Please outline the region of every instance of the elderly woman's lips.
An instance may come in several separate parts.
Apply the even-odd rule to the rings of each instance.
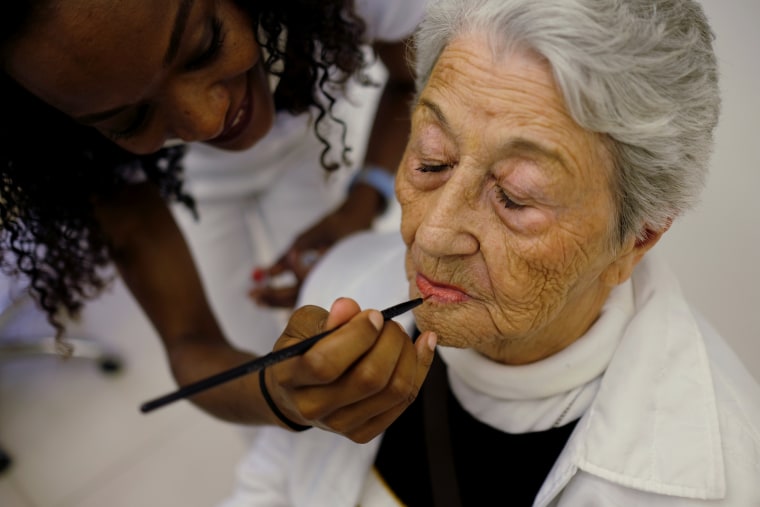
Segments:
[[[453,286],[435,283],[429,280],[422,275],[416,275],[416,284],[422,296],[427,300],[430,298],[434,301],[449,303],[461,302],[468,299],[468,295],[461,290]]]

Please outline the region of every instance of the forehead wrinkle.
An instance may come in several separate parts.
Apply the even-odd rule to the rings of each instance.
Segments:
[[[503,155],[522,154],[540,157],[561,166],[563,170],[569,171],[567,160],[556,147],[543,143],[539,140],[526,137],[511,131],[509,136],[505,139],[497,139],[497,151]],[[432,116],[438,126],[443,129],[450,138],[458,138],[453,127],[446,114],[435,98],[423,96],[419,101],[419,109],[422,113],[423,124]],[[510,111],[511,121],[518,125],[532,123],[537,125],[542,122],[536,122],[537,116],[529,115],[523,112]],[[504,113],[485,109],[478,109],[484,116],[497,121],[504,117]],[[436,94],[440,93],[442,89],[436,89]],[[551,128],[556,131],[555,127],[546,125]],[[499,131],[494,131],[497,137]]]
[[[500,55],[488,50],[477,51],[487,47],[487,41],[480,37],[464,36],[454,40],[445,48],[434,68],[428,83],[427,93],[423,92],[420,102],[424,102],[441,122],[451,131],[454,119],[443,114],[447,103],[462,104],[469,115],[477,115],[489,121],[506,122],[519,128],[537,128],[540,136],[547,139],[550,143],[543,143],[534,138],[517,135],[513,138],[498,141],[504,150],[531,152],[557,162],[568,172],[578,163],[572,150],[563,149],[564,144],[574,138],[582,138],[582,144],[587,150],[598,151],[596,136],[579,125],[570,114],[565,104],[564,98],[555,81],[548,61],[534,51],[516,48]],[[515,55],[518,60],[508,63],[515,66],[515,71],[498,71],[499,65]]]
[[[453,129],[441,107],[432,99],[421,97],[417,105],[416,112],[422,113],[422,119],[423,123],[430,121],[430,116],[433,116],[438,126],[442,128],[449,137],[453,136]]]
[[[474,93],[463,92],[468,100],[482,98],[479,110],[488,115],[497,116],[503,113],[490,105],[498,106],[504,100],[503,93],[515,93],[523,95],[535,96],[538,89],[542,97],[541,112],[549,108],[575,125],[574,120],[569,114],[560,90],[556,84],[549,62],[537,52],[517,46],[511,46],[498,53],[484,35],[469,34],[457,37],[446,46],[431,73],[431,83],[436,76],[444,84],[438,88],[454,88],[445,86],[453,82],[459,82],[458,87],[467,89]],[[501,70],[505,64],[509,66],[511,70]],[[530,100],[522,103],[529,104]],[[519,71],[519,76],[514,75]]]

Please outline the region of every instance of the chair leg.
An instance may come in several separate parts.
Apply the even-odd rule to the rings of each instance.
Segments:
[[[120,371],[123,365],[122,359],[107,347],[96,341],[82,338],[67,338],[66,340],[73,348],[70,358],[80,358],[94,361],[102,372],[108,374],[114,374]],[[38,340],[17,340],[13,341],[7,340],[0,345],[0,362],[25,357],[45,355],[60,355],[54,337],[45,337]],[[9,454],[0,446],[0,475],[6,472],[11,467],[13,460]]]
[[[4,449],[0,448],[0,475],[4,472],[9,469],[12,463],[12,460],[10,456]]]
[[[34,302],[27,291],[13,290],[6,284],[9,280],[0,276],[0,304],[5,291],[9,303],[0,309],[0,327],[3,331],[0,341],[0,362],[34,356],[53,355],[61,357],[60,345],[48,331],[31,331],[38,329],[44,318],[34,306]],[[81,358],[95,362],[103,373],[114,374],[122,370],[123,362],[119,354],[107,345],[96,340],[79,337],[66,337],[64,341],[72,346],[72,352],[69,358]],[[12,466],[13,458],[0,446],[0,475]],[[32,328],[25,327],[25,323],[30,323]]]
[[[119,372],[123,365],[122,359],[107,347],[97,341],[81,338],[66,338],[66,342],[72,346],[72,353],[70,358],[78,358],[94,360],[102,371],[109,374]],[[37,355],[61,355],[55,340],[52,336],[32,341],[26,339],[22,340],[6,340],[0,346],[0,362],[12,359]]]

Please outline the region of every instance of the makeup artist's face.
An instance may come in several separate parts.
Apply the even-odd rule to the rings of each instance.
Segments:
[[[123,147],[136,153],[149,153],[157,150],[169,139],[177,138],[186,141],[204,141],[221,149],[238,150],[248,148],[264,136],[271,126],[273,117],[272,97],[261,63],[261,51],[254,38],[249,20],[230,0],[65,0],[51,3],[6,55],[5,70],[18,82],[47,103],[85,124],[91,125]]]
[[[412,133],[397,177],[397,194],[403,211],[401,231],[408,248],[407,269],[412,293],[428,297],[424,305],[414,311],[421,330],[435,329],[442,345],[473,347],[495,360],[518,365],[538,360],[566,347],[592,325],[611,287],[627,278],[636,260],[630,240],[617,255],[610,249],[610,228],[615,216],[610,181],[611,163],[600,139],[573,122],[555,85],[549,65],[532,53],[520,52],[499,56],[495,62],[485,39],[471,36],[453,41],[442,54],[413,113]]]

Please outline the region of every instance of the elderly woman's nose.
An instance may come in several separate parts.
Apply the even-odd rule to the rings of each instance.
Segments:
[[[186,142],[210,140],[218,136],[224,131],[226,118],[231,102],[230,94],[224,84],[217,84],[210,86],[201,86],[191,83],[176,86],[171,92],[169,130],[171,136],[180,138]]]
[[[450,180],[446,185],[437,192],[435,198],[429,202],[422,220],[417,230],[415,239],[418,244],[431,255],[441,256],[450,255],[469,255],[477,252],[479,243],[475,231],[477,227],[482,226],[482,217],[478,217],[477,208],[467,196],[472,194],[465,188]]]

